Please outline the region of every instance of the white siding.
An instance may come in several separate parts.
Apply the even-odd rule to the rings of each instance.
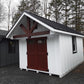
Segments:
[[[82,38],[78,37],[77,37],[76,41],[77,39],[77,53],[74,53],[73,55],[72,46],[72,36],[66,35],[61,35],[63,34],[58,35],[52,34],[52,35],[47,37],[47,44],[48,60],[48,65],[49,73],[51,74],[55,74],[60,76],[61,77],[68,73],[70,71],[74,68],[79,64],[83,62],[84,58],[83,57],[83,42]],[[27,69],[27,53],[26,55],[27,49],[27,45],[26,40],[22,39],[23,40],[19,40],[19,60],[20,62],[19,67],[22,69]]]
[[[27,69],[27,53],[26,55],[27,51],[27,45],[26,40],[19,40],[19,68],[22,69]]]
[[[76,37],[77,45],[77,53],[74,53],[73,55],[72,46],[72,36],[66,35],[60,35],[60,39],[59,37],[60,41],[60,52],[61,60],[60,58],[61,68],[61,74],[60,75],[62,76],[69,72],[70,71],[74,68],[79,64],[83,62],[84,58],[83,60],[83,42],[82,38],[78,37]]]
[[[60,54],[59,49],[59,36],[57,35],[53,35],[55,36],[51,36],[47,38],[47,44],[48,58],[48,65],[49,73],[50,73],[54,74],[59,75],[60,71],[60,64],[59,60],[60,62],[60,57],[59,52]]]

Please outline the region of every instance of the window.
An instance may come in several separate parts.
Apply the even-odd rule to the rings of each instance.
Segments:
[[[77,53],[77,48],[76,37],[74,36],[72,36],[72,43],[73,53]]]
[[[8,53],[15,53],[15,42],[11,40],[11,41],[8,42]]]
[[[45,39],[40,39],[39,41],[38,39],[38,44],[42,44],[45,43]]]

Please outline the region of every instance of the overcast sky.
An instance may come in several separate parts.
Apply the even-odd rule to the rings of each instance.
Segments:
[[[14,9],[16,10],[18,5],[19,5],[21,0],[11,0],[11,6],[11,10],[15,10]],[[7,24],[8,26],[7,21],[8,21],[6,17],[5,22],[4,20],[1,24],[0,22],[0,29],[7,29]],[[1,1],[6,8],[6,10],[8,10],[7,7],[8,7],[8,3],[10,0],[1,0]],[[42,2],[47,1],[45,2],[50,2],[52,0],[39,0]],[[4,24],[5,24],[5,25],[4,26]]]
[[[17,7],[19,4],[20,0],[11,0],[11,10],[15,9],[13,8],[17,9]],[[8,26],[7,21],[8,23],[7,16],[6,19],[1,23],[0,24],[0,29],[2,29],[5,30],[3,29],[7,30],[7,24]],[[1,0],[1,1],[5,7],[5,10],[7,11],[8,9],[7,10],[9,0]],[[5,24],[5,25],[4,26],[4,24]],[[7,13],[7,12],[6,12],[6,13]]]

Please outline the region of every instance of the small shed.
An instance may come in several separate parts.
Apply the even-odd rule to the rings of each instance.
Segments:
[[[68,27],[50,20],[44,18],[29,12],[24,12],[15,24],[7,35],[6,38],[10,38],[19,40],[19,68],[22,69],[37,71],[38,72],[49,73],[49,75],[53,75],[51,74],[58,75],[59,77],[63,77],[65,75],[80,64],[84,61],[83,52],[83,39],[84,35]]]
[[[7,35],[8,31],[2,30],[0,30],[0,67],[6,66],[14,64],[18,64],[19,62],[19,47],[18,40],[14,40],[8,39],[6,37],[6,33]]]

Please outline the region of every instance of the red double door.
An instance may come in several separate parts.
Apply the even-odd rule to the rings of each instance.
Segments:
[[[28,39],[27,41],[27,45],[28,59],[28,68],[39,70],[46,71],[48,71],[48,67],[47,58],[47,47],[46,38],[36,38],[34,39]]]

